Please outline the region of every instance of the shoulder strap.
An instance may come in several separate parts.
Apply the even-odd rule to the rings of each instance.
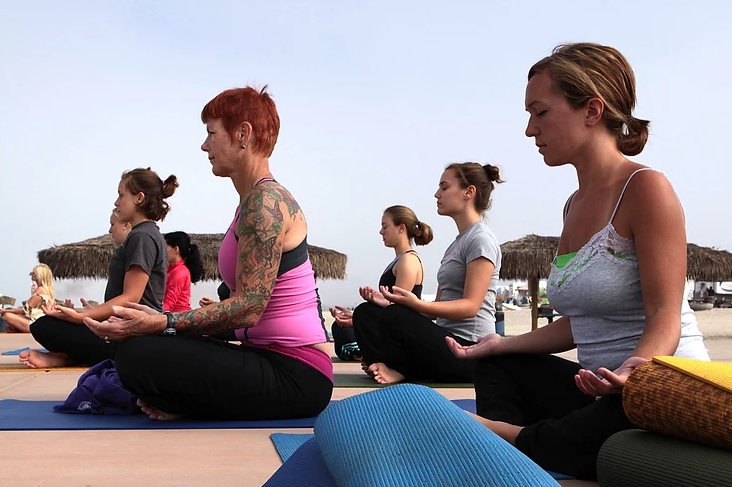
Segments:
[[[417,284],[422,286],[424,279],[424,269],[423,264],[419,255],[414,249],[410,249],[405,252],[400,256],[398,260],[405,255],[409,253],[414,255],[418,260],[420,262],[420,266],[422,271],[422,283]]]
[[[567,200],[564,206],[563,211],[563,221],[565,220],[568,214],[570,207],[572,201],[577,192],[578,191],[574,191]]]
[[[647,167],[638,169],[631,174],[625,184],[621,192],[612,214],[608,223],[612,223],[613,220],[616,214],[625,192],[631,180],[637,173],[648,170],[655,170]]]

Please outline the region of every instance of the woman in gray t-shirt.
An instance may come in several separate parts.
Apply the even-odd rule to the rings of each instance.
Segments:
[[[30,331],[36,341],[45,347],[49,352],[34,350],[24,352],[19,356],[20,362],[31,368],[47,368],[62,367],[78,363],[93,365],[114,357],[117,343],[98,336],[82,323],[85,317],[95,320],[107,320],[113,313],[113,306],[122,306],[129,302],[139,303],[158,310],[162,309],[168,261],[165,242],[155,222],[163,220],[170,209],[165,200],[173,194],[178,186],[177,177],[171,174],[164,182],[153,170],[139,168],[124,172],[119,183],[114,215],[110,222],[110,232],[115,240],[119,230],[116,225],[122,221],[132,226],[122,245],[118,246],[110,260],[109,275],[105,292],[105,302],[95,307],[78,310],[59,306],[49,306],[44,317],[38,320],[31,326]]]
[[[438,214],[452,217],[460,233],[446,251],[438,271],[438,292],[435,302],[422,301],[409,291],[396,287],[391,291],[383,285],[379,291],[365,287],[361,295],[369,301],[387,305],[379,324],[383,340],[377,354],[363,368],[378,383],[386,384],[409,380],[431,379],[441,382],[472,382],[473,361],[457,360],[447,347],[445,338],[450,337],[465,345],[474,344],[480,336],[495,332],[495,283],[500,268],[501,254],[496,238],[481,218],[490,205],[490,197],[495,183],[501,183],[498,167],[469,162],[449,165],[442,174],[436,195]]]

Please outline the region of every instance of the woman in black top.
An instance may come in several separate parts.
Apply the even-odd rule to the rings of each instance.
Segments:
[[[394,286],[411,290],[416,296],[421,297],[423,277],[423,267],[418,255],[412,247],[413,243],[417,245],[427,245],[433,238],[431,227],[418,220],[414,212],[408,207],[397,205],[386,209],[382,217],[380,233],[385,246],[393,248],[395,252],[395,258],[386,268],[379,281],[379,286],[387,286],[390,290]],[[379,341],[375,326],[382,309],[389,302],[380,302],[368,297],[371,287],[361,287],[358,292],[368,301],[358,306],[352,313],[349,309],[339,306],[330,308],[331,315],[336,319],[332,329],[336,353],[342,360],[361,360],[366,356],[370,356],[370,352]]]

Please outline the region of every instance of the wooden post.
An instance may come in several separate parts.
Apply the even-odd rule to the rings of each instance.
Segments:
[[[531,304],[531,308],[532,330],[536,330],[538,327],[538,277],[533,277],[528,280],[528,288],[530,296]]]

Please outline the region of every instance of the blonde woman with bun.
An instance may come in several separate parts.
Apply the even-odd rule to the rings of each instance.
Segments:
[[[23,306],[12,309],[4,309],[0,310],[0,316],[7,325],[6,332],[14,332],[29,333],[30,324],[34,322],[39,318],[45,315],[42,306],[54,303],[54,298],[53,277],[51,269],[45,264],[40,264],[34,267],[30,275],[33,282],[32,289],[32,293],[29,299],[24,302]]]

